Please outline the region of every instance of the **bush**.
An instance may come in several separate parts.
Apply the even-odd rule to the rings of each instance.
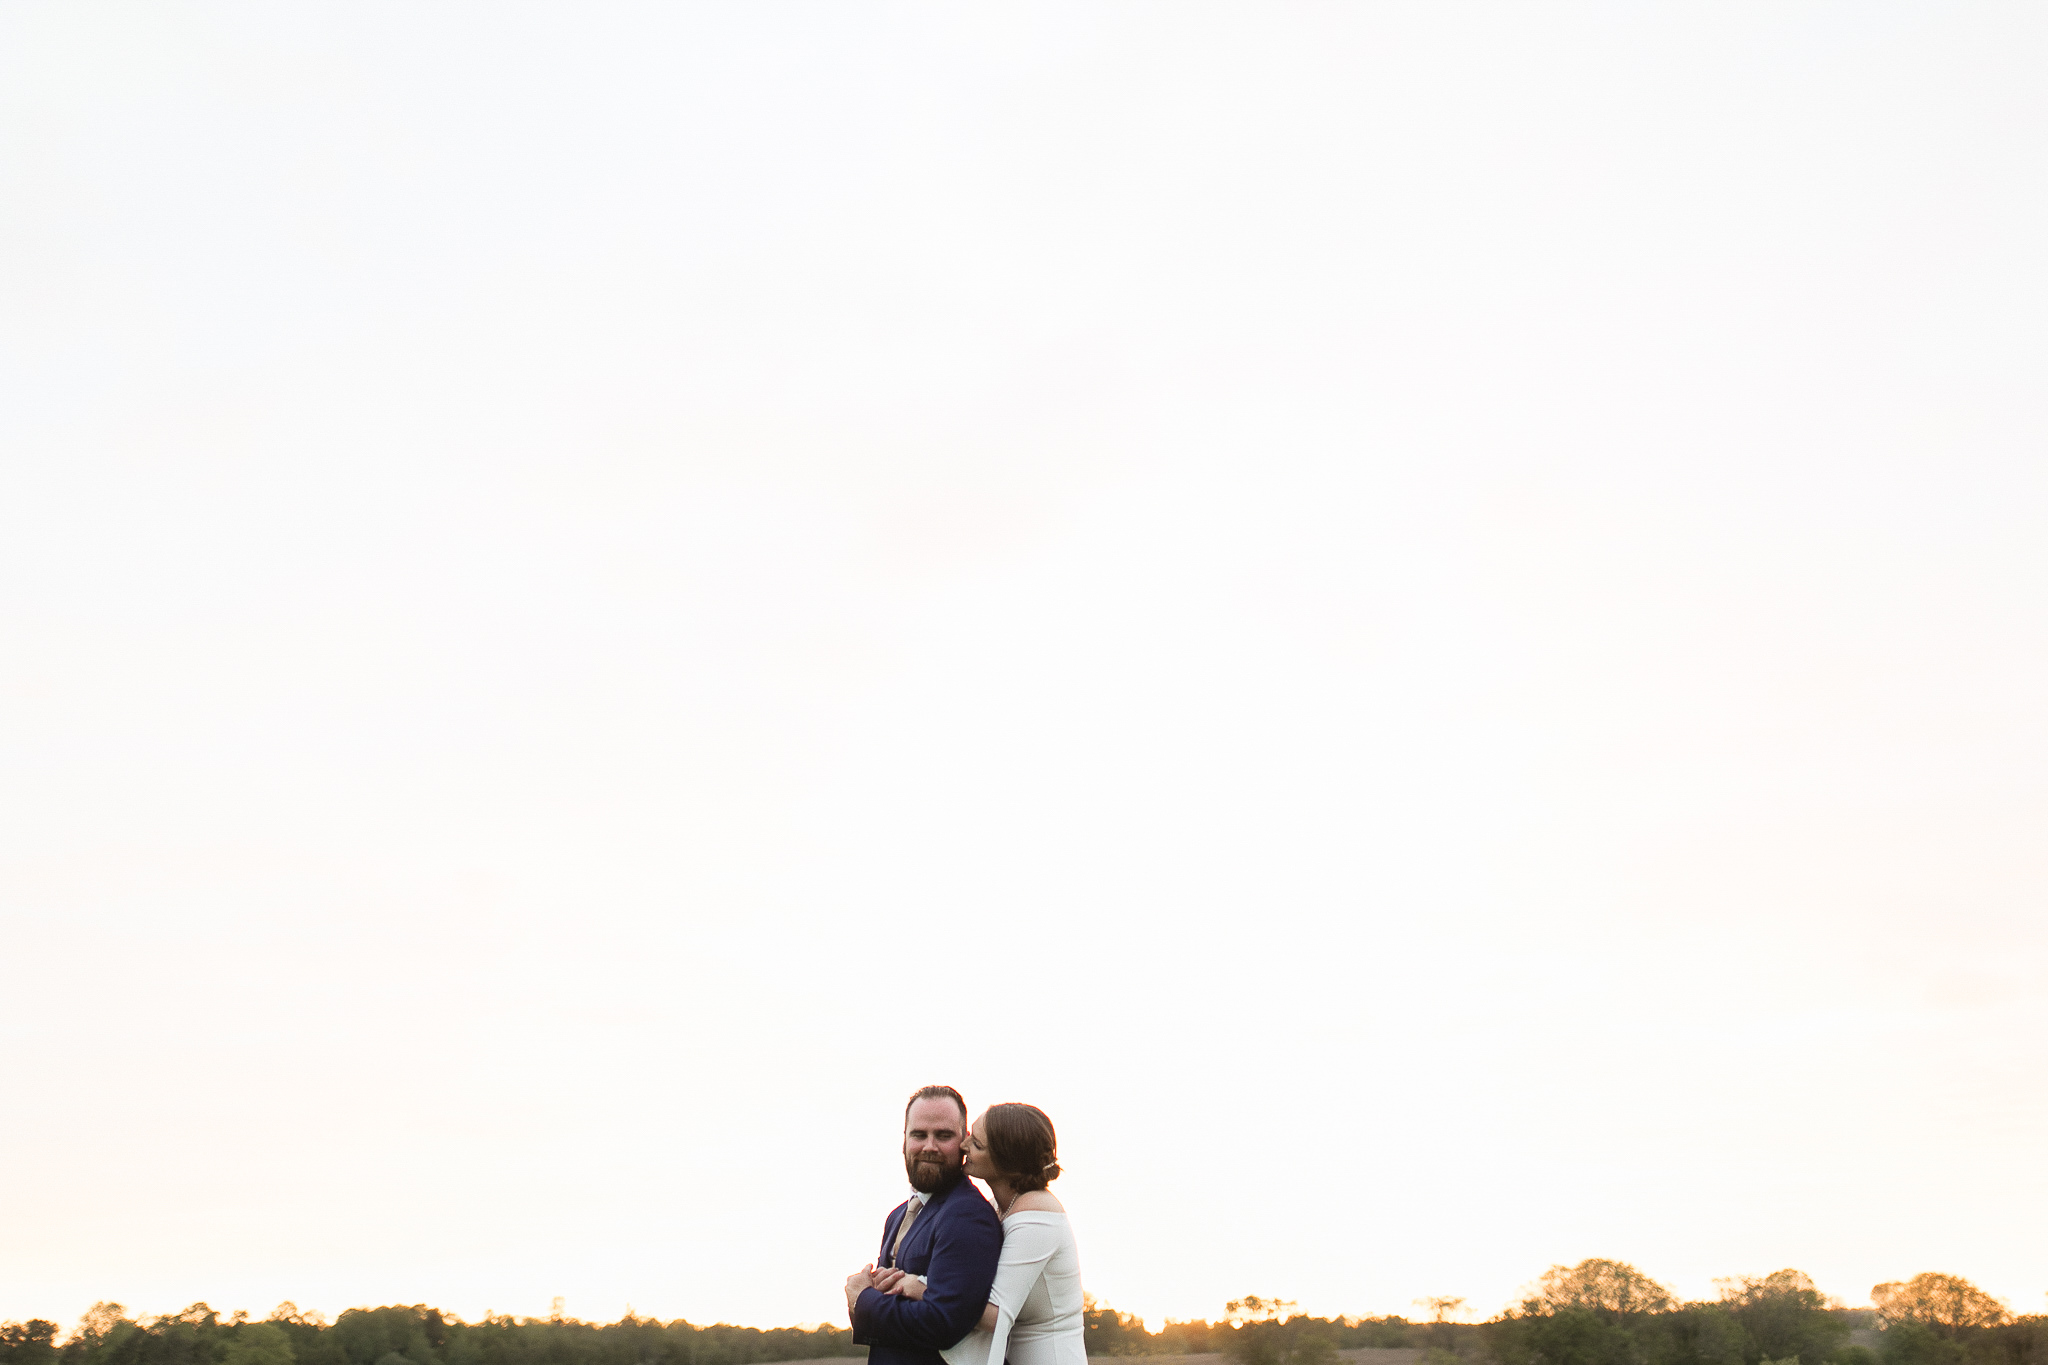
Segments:
[[[55,1365],[57,1350],[54,1344],[57,1329],[55,1323],[35,1318],[25,1323],[0,1323],[0,1365]]]
[[[1913,1321],[1895,1321],[1885,1330],[1881,1358],[1884,1365],[1962,1365],[1966,1353],[1960,1343],[1932,1325]]]

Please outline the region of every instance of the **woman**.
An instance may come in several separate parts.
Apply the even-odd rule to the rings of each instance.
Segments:
[[[976,1331],[943,1353],[949,1365],[1085,1365],[1082,1292],[1075,1239],[1062,1203],[1046,1188],[1060,1174],[1054,1126],[1042,1110],[1024,1103],[995,1104],[974,1120],[963,1148],[965,1173],[987,1183],[1003,1224],[1004,1240],[990,1298]],[[921,1300],[925,1284],[920,1277],[892,1269],[877,1276],[875,1288]]]

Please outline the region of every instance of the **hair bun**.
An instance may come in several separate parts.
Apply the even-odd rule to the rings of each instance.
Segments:
[[[1006,1102],[989,1106],[982,1118],[990,1158],[996,1169],[1004,1173],[1016,1191],[1041,1190],[1060,1174],[1056,1135],[1051,1119],[1039,1108],[1027,1104]]]

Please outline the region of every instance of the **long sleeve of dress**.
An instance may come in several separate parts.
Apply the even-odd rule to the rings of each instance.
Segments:
[[[1049,1223],[1021,1218],[1006,1226],[1002,1249],[989,1299],[999,1311],[987,1357],[988,1365],[1003,1365],[1009,1336],[1020,1308],[1064,1241],[1061,1228]]]

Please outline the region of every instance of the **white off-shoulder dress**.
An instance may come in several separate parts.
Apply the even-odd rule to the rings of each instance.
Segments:
[[[1070,1221],[1064,1212],[1028,1210],[1013,1212],[1003,1219],[1004,1239],[989,1302],[999,1310],[994,1332],[977,1330],[942,1353],[949,1365],[1032,1365],[1087,1365],[1084,1341],[1083,1298],[1077,1248]]]

